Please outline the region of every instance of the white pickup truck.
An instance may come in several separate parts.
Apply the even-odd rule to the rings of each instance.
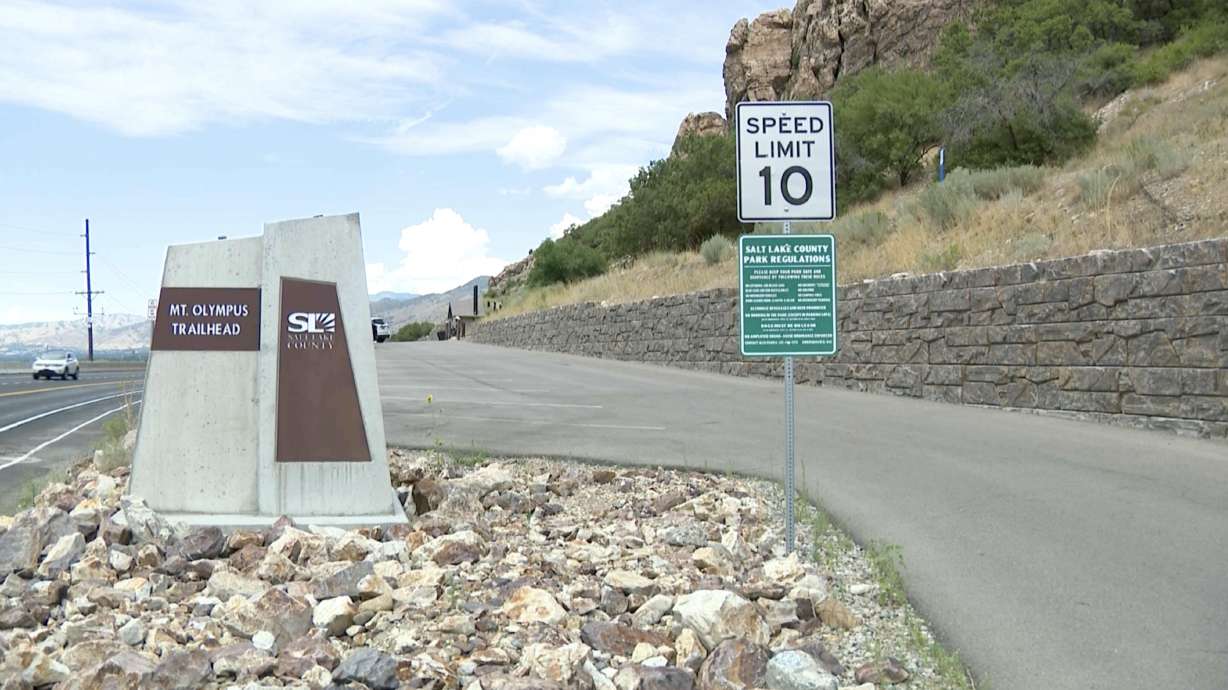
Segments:
[[[387,322],[382,318],[371,318],[373,340],[380,343],[384,342],[391,337],[391,329]]]

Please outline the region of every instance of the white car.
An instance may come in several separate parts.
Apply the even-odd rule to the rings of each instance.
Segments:
[[[373,340],[380,343],[384,342],[391,337],[391,330],[389,325],[384,318],[371,318]]]
[[[36,380],[43,376],[50,380],[53,376],[58,376],[62,381],[70,377],[75,380],[79,378],[79,362],[71,352],[57,351],[46,351],[35,359],[32,368],[32,377]]]

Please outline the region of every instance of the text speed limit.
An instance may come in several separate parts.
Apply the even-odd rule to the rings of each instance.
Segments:
[[[832,106],[826,102],[743,102],[736,105],[736,125],[738,177],[738,216],[744,222],[800,220],[832,220],[835,214],[835,185]]]

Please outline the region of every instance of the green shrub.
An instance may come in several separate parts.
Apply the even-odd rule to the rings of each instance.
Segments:
[[[1124,43],[1109,43],[1099,47],[1081,63],[1076,91],[1082,96],[1089,97],[1110,98],[1123,92],[1135,84],[1135,63],[1138,47]]]
[[[961,249],[957,243],[953,242],[931,252],[924,252],[920,258],[920,264],[923,271],[931,273],[935,272],[950,271],[956,269],[962,256]]]
[[[411,322],[401,327],[391,338],[392,341],[401,342],[410,342],[419,340],[431,334],[435,331],[435,325],[430,322],[423,321],[421,322]]]
[[[965,171],[956,170],[944,182],[931,184],[920,192],[915,199],[915,210],[909,212],[919,220],[927,219],[941,230],[949,229],[963,220],[975,209],[977,202],[970,174]]]
[[[733,244],[729,239],[722,235],[715,235],[704,241],[700,248],[700,253],[708,265],[712,265],[719,264],[731,255],[734,250]]]
[[[1191,157],[1188,151],[1177,149],[1167,142],[1147,137],[1141,137],[1131,141],[1126,147],[1125,156],[1128,164],[1126,173],[1134,177],[1139,177],[1148,172],[1155,171],[1161,179],[1169,179],[1183,173],[1189,166]]]
[[[870,246],[879,244],[894,230],[888,214],[875,210],[842,217],[830,225],[830,233],[837,237],[844,247],[855,246]]]
[[[1187,66],[1196,59],[1211,56],[1219,52],[1228,51],[1228,19],[1220,18],[1216,20],[1208,20],[1193,26],[1172,42],[1158,48],[1134,65],[1133,77],[1136,82],[1142,84],[1153,84],[1161,82],[1173,72]]]
[[[569,238],[557,240],[546,239],[534,253],[534,262],[528,281],[530,285],[540,286],[563,282],[571,282],[603,273],[606,268],[606,262],[596,250]]]
[[[1113,198],[1128,199],[1140,190],[1150,174],[1154,174],[1154,179],[1165,180],[1179,175],[1187,169],[1191,161],[1190,153],[1186,150],[1179,150],[1166,142],[1146,137],[1140,137],[1128,143],[1119,158],[1100,168],[1082,175],[1078,179],[1079,191],[1078,200],[1087,210],[1105,207]]]
[[[1053,243],[1051,237],[1042,233],[1030,232],[1019,237],[1011,243],[1011,255],[1014,260],[1021,261],[1029,261],[1043,257]]]
[[[1111,166],[1106,166],[1081,175],[1078,179],[1079,192],[1078,201],[1086,209],[1098,209],[1106,206],[1112,193],[1121,176],[1120,171]]]
[[[987,200],[996,200],[1016,191],[1025,196],[1037,191],[1043,184],[1046,172],[1041,168],[1029,165],[1010,167],[1003,167],[986,170],[973,171],[969,173],[969,180],[976,197]]]

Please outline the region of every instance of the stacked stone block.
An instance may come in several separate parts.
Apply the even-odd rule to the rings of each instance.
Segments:
[[[839,353],[831,358],[799,359],[797,381],[966,404],[1037,410],[1151,428],[1164,428],[1206,436],[1228,437],[1228,240],[1222,239],[1144,249],[1096,252],[1085,256],[1034,263],[865,282],[839,288]],[[662,364],[734,375],[782,376],[780,359],[743,359],[739,353],[737,291],[721,289],[618,305],[579,304],[478,324],[472,339],[490,344]]]

